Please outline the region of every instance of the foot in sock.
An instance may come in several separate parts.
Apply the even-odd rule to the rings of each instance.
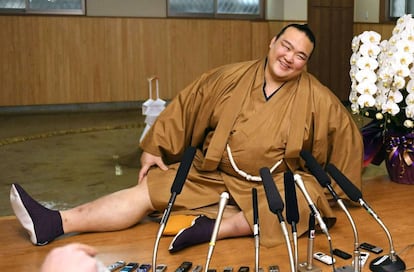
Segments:
[[[201,215],[194,219],[191,226],[183,229],[179,231],[172,241],[169,247],[169,252],[173,253],[188,247],[199,244],[207,242],[211,239],[211,235],[212,235],[215,223],[215,220],[207,217],[203,215]]]
[[[12,184],[10,195],[10,199],[13,210],[17,218],[25,229],[28,231],[32,243],[36,245],[45,245],[64,233],[63,231],[62,220],[59,212],[57,211],[51,210],[43,206],[29,196],[19,184]]]

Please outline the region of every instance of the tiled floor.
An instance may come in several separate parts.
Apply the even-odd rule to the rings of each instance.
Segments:
[[[11,183],[19,183],[35,198],[51,207],[60,208],[65,208],[91,200],[110,192],[136,184],[139,165],[139,155],[138,142],[144,125],[143,118],[138,111],[112,111],[104,112],[67,113],[31,115],[0,115],[0,156],[1,160],[0,169],[0,216],[13,214],[9,203],[9,192]],[[115,172],[118,160],[122,171],[121,175]]]

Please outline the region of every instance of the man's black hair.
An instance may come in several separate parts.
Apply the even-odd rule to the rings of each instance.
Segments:
[[[306,35],[313,45],[313,48],[312,53],[316,46],[316,40],[314,35],[312,31],[307,24],[303,24],[291,23],[293,24],[289,24],[282,28],[282,30],[276,35],[276,39],[278,39],[285,31],[287,29],[291,27],[292,27],[302,32]]]

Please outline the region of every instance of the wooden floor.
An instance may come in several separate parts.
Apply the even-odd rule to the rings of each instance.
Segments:
[[[95,233],[76,235],[59,239],[46,246],[38,247],[31,244],[26,233],[13,216],[0,218],[0,249],[1,271],[38,271],[45,256],[51,249],[73,242],[80,242],[89,244],[97,248],[99,252],[97,257],[106,265],[119,260],[124,260],[128,262],[151,263],[154,241],[159,225],[153,222],[143,223],[127,230],[107,233]],[[365,180],[363,190],[364,198],[379,215],[391,233],[397,253],[414,243],[414,185],[404,185],[391,182],[384,177]],[[249,266],[252,272],[254,268],[254,241],[251,237],[222,240],[216,243],[214,254],[209,267],[222,271],[224,267],[231,266],[236,270],[241,266]],[[360,242],[369,242],[384,248],[384,252],[379,255],[372,254],[362,271],[369,271],[369,262],[374,258],[389,252],[388,240],[382,229],[368,213],[363,208],[351,208],[350,212],[357,226]],[[194,266],[198,264],[205,266],[205,260],[208,250],[208,244],[203,244],[187,249],[175,254],[170,254],[167,249],[172,237],[162,237],[158,252],[158,263],[163,263],[169,265],[167,271],[174,271],[182,261],[191,261]],[[339,208],[336,212],[338,218],[337,223],[330,231],[332,238],[333,246],[352,253],[354,241],[351,227],[343,212]],[[274,248],[260,248],[260,266],[264,268],[266,272],[269,265],[276,264],[280,266],[280,271],[290,271],[287,250],[285,244]],[[329,245],[326,238],[323,234],[316,235],[314,251],[329,252]],[[408,249],[398,255],[405,261],[408,270],[414,266],[414,249]],[[302,236],[299,240],[299,261],[306,261],[307,238]],[[325,271],[333,271],[331,267],[316,261],[313,263]],[[337,258],[337,267],[344,265],[350,265],[351,261]]]

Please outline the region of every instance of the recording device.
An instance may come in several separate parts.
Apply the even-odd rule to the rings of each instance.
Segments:
[[[147,272],[151,269],[151,265],[149,264],[141,264],[137,270],[137,272]]]
[[[125,266],[126,262],[122,260],[118,260],[120,261],[117,261],[114,263],[107,266],[107,269],[112,272],[113,271],[122,267]]]
[[[333,264],[337,261],[336,260],[330,256],[322,252],[315,252],[313,255],[314,258],[319,261],[328,265],[332,265]]]
[[[260,169],[260,176],[261,176],[269,208],[272,213],[276,214],[279,220],[286,243],[289,256],[289,259],[292,272],[296,272],[294,260],[291,246],[289,236],[284,218],[283,217],[282,213],[284,205],[279,192],[273,179],[270,172],[269,168],[264,167]]]
[[[120,272],[131,272],[137,268],[138,268],[139,264],[135,262],[130,262],[121,269]]]
[[[366,242],[362,243],[361,243],[359,247],[362,249],[364,249],[376,254],[378,254],[384,251],[383,250],[382,248]]]
[[[189,270],[192,266],[192,262],[188,261],[183,261],[185,262],[182,262],[180,266],[174,271],[177,272],[185,272],[189,271]]]
[[[298,242],[297,229],[296,225],[299,221],[299,214],[298,207],[297,198],[293,174],[291,171],[286,171],[284,174],[285,201],[286,203],[286,218],[287,222],[291,225],[292,231],[294,250],[294,259],[295,267],[297,270],[298,264]]]
[[[198,272],[202,271],[202,266],[200,265],[196,265],[192,270],[192,272]]]
[[[241,266],[238,270],[238,272],[249,272],[249,267],[247,266]]]
[[[253,231],[255,242],[255,272],[259,272],[259,252],[260,244],[259,231],[258,212],[257,190],[256,188],[252,188],[252,195],[253,215],[253,223],[254,221]]]
[[[350,272],[352,271],[357,272],[361,271],[360,265],[357,261],[360,257],[358,233],[353,218],[340,197],[336,193],[331,185],[331,180],[329,177],[310,152],[305,150],[300,151],[300,156],[305,160],[306,166],[323,188],[327,188],[337,203],[344,212],[346,214],[347,218],[351,225],[353,231],[354,239],[354,263],[353,267],[343,266],[341,269],[342,272]]]
[[[326,168],[328,172],[335,180],[348,197],[353,201],[359,203],[377,222],[383,229],[387,236],[389,242],[390,248],[390,253],[381,257],[378,257],[372,260],[370,264],[370,270],[376,272],[385,272],[404,271],[406,267],[404,262],[396,253],[394,249],[392,238],[390,233],[382,221],[369,205],[363,200],[361,191],[343,174],[332,164],[328,164]]]
[[[229,195],[227,192],[223,192],[220,197],[219,207],[218,209],[218,213],[213,230],[213,231],[209,245],[209,247],[205,268],[205,272],[207,272],[209,267],[209,265],[214,249],[217,238],[218,233],[225,208],[227,204],[229,199]]]
[[[182,188],[187,177],[196,151],[195,147],[189,146],[185,151],[181,162],[171,188],[171,195],[167,206],[164,212],[160,222],[160,226],[157,235],[154,246],[153,253],[152,267],[157,267],[156,265],[157,253],[159,242],[166,225],[173,206],[176,198],[181,192]]]
[[[163,272],[167,269],[167,265],[165,264],[158,264],[155,269],[155,272]]]
[[[303,272],[320,272],[323,270],[317,266],[316,267],[313,263],[313,244],[315,236],[315,218],[312,212],[309,216],[308,238],[307,257],[307,261],[299,264],[298,269],[298,271]]]
[[[279,266],[277,265],[270,265],[269,268],[269,272],[280,272]]]
[[[352,256],[352,255],[340,249],[336,248],[333,251],[333,255],[335,255],[341,258],[346,260],[351,258]]]

